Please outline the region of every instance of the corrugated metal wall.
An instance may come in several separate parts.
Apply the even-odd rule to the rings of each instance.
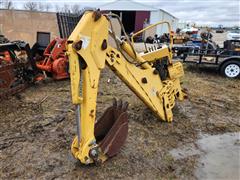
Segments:
[[[150,14],[150,24],[152,24],[156,23],[160,21],[167,21],[171,24],[172,30],[174,30],[175,31],[177,27],[178,21],[179,20],[174,17],[163,11],[159,10],[160,11],[152,11]],[[168,30],[167,25],[161,25],[157,27],[157,33],[158,35],[168,32]]]

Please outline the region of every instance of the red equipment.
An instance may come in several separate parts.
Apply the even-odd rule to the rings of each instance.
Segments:
[[[5,52],[0,52],[0,63],[4,62],[8,63],[6,62],[10,63],[12,60],[12,59],[9,52],[7,51],[3,51]]]
[[[41,61],[36,64],[36,65],[40,70],[45,71],[52,74],[53,79],[59,80],[62,79],[69,78],[68,69],[68,61],[66,56],[65,55],[66,48],[65,47],[66,39],[56,38],[54,40],[50,42],[50,43],[45,50],[43,54],[44,56],[44,60]]]
[[[37,77],[37,70],[35,66],[35,64],[32,58],[29,44],[22,41],[12,41],[14,42],[10,42],[4,43],[6,42],[0,42],[0,100],[5,98],[9,96],[10,95],[17,93],[24,89],[32,83],[35,82],[35,77]]]

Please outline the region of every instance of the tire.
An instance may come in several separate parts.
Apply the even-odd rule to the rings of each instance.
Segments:
[[[232,60],[230,60],[226,62],[221,66],[220,71],[221,75],[222,75],[229,78],[239,78],[240,76],[240,61]]]

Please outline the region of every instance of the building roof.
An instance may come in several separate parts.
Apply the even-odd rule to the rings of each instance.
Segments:
[[[115,1],[101,5],[99,6],[100,10],[105,10],[122,11],[157,11],[160,10],[156,8],[148,5],[142,4],[138,2],[131,0],[115,0]]]
[[[115,0],[115,1],[101,5],[99,6],[100,10],[109,10],[116,11],[161,11],[171,16],[176,19],[179,19],[168,12],[162,9],[156,8],[149,5],[144,4],[137,2],[133,0]]]
[[[171,16],[176,19],[178,20],[180,19],[170,13],[162,9],[159,10],[169,15],[170,16]]]

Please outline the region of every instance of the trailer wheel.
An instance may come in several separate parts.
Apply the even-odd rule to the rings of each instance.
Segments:
[[[233,60],[229,60],[231,61],[228,61],[222,65],[220,69],[220,73],[224,76],[230,78],[235,78],[240,77],[240,62]]]

